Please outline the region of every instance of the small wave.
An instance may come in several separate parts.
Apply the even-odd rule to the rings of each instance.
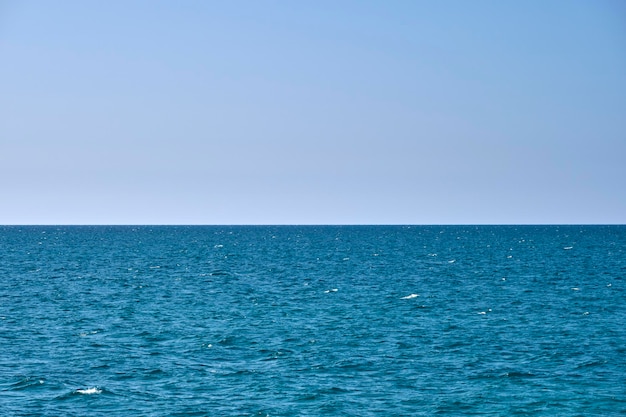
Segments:
[[[18,391],[30,389],[35,388],[44,384],[45,382],[44,378],[34,377],[25,377],[10,385],[8,390],[14,391]]]
[[[300,402],[303,401],[313,401],[317,400],[319,396],[315,394],[305,394],[296,399],[296,401]]]
[[[565,250],[569,250],[573,249],[573,246],[570,246],[562,248]]]
[[[576,369],[581,369],[591,367],[603,366],[607,364],[609,362],[605,360],[594,359],[596,360],[590,360],[580,363],[575,366]]]
[[[346,388],[336,387],[331,387],[329,388],[323,388],[318,390],[319,395],[320,394],[335,394],[348,393],[351,391],[350,390]]]
[[[231,275],[228,271],[222,270],[216,270],[209,273],[210,276],[229,276]]]
[[[337,292],[339,290],[336,288],[332,288],[334,289],[330,289],[323,292],[325,293]]]
[[[510,372],[505,372],[502,376],[509,378],[532,378],[537,376],[535,373],[522,371],[508,371]]]

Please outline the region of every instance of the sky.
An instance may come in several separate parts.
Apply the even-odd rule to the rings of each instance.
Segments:
[[[626,224],[626,3],[620,0],[436,1],[300,0],[168,1],[150,0],[64,1],[0,0],[0,224]]]

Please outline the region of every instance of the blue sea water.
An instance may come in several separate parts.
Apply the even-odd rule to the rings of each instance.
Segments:
[[[626,226],[247,226],[77,227],[0,226],[0,416],[65,416],[106,415],[141,416],[607,416],[626,414]]]

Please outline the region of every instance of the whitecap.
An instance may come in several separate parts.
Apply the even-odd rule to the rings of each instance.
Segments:
[[[323,293],[327,293],[336,292],[339,290],[336,288],[328,290],[327,290]]]
[[[419,296],[418,294],[413,294],[415,293],[411,294],[407,296],[400,298],[403,299],[410,299],[415,298]]]
[[[579,291],[581,289],[577,287],[572,287],[571,290],[575,291]]]
[[[102,390],[96,387],[91,387],[93,388],[82,389],[78,389],[77,388],[76,393],[86,395],[99,394],[103,391]]]
[[[562,248],[565,250],[569,250],[573,249],[573,246],[570,246]]]
[[[448,263],[450,263],[451,264],[456,262],[457,261],[453,259],[453,260],[448,261]]]

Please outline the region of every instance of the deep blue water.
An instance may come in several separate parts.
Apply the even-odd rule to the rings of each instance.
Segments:
[[[430,416],[442,415],[521,416],[626,416],[626,226],[410,226],[68,227],[0,226],[0,415],[30,416],[113,415],[138,416]]]

